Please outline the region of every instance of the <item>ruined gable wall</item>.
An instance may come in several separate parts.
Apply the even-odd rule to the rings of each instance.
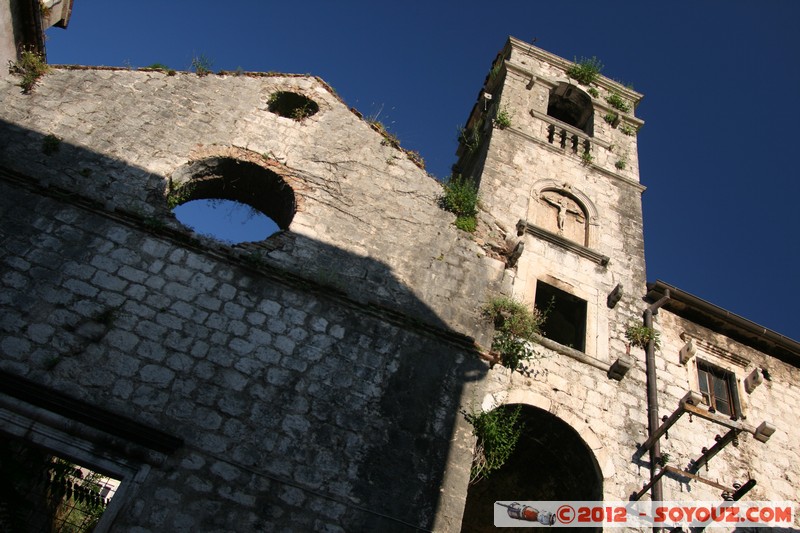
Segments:
[[[458,527],[471,456],[471,439],[458,412],[466,389],[486,371],[466,334],[485,337],[487,326],[478,316],[480,306],[495,289],[503,267],[451,227],[453,217],[437,208],[440,186],[348,109],[315,78],[227,77],[102,70],[55,70],[43,78],[32,95],[21,95],[16,85],[3,84],[2,179],[2,370],[176,436],[185,444],[153,469],[119,512],[115,526],[139,530],[255,530],[287,527],[401,530],[403,521],[429,528],[438,513]],[[190,161],[224,155],[280,168],[297,195],[298,210],[288,232],[264,243],[234,249],[194,235],[172,218],[165,201],[170,177]],[[267,112],[267,100],[275,90],[295,90],[319,102],[321,112],[300,122]],[[59,137],[58,150],[46,155],[42,150],[46,134]],[[450,507],[439,486],[452,483],[457,504]],[[457,464],[455,480],[443,479],[447,461]]]

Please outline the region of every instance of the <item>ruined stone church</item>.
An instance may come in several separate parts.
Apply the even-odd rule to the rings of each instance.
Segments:
[[[31,481],[38,473],[9,477],[9,468],[31,466],[42,453],[114,480],[114,496],[103,501],[94,531],[492,531],[497,501],[574,500],[800,500],[800,429],[793,417],[800,409],[800,344],[666,283],[646,280],[636,132],[644,125],[634,112],[642,95],[602,76],[576,80],[573,63],[511,37],[491,65],[462,135],[454,170],[475,180],[481,199],[476,234],[460,230],[442,204],[443,189],[410,154],[342,102],[324,81],[312,76],[247,73],[218,74],[53,65],[27,90],[20,86],[20,72],[3,73],[0,84],[0,465],[4,471],[0,525],[43,519],[21,491],[40,498],[48,489]],[[173,207],[197,199],[227,199],[243,203],[272,218],[281,230],[264,240],[234,246],[196,233],[175,219]],[[486,478],[470,481],[478,440],[467,415],[498,410],[517,413],[518,443],[505,464]],[[486,318],[487,304],[500,298],[549,311],[520,364],[510,364],[496,352],[496,322]],[[47,24],[66,24],[70,2],[54,2],[47,21],[34,11],[33,37]],[[28,33],[13,31],[15,55]]]

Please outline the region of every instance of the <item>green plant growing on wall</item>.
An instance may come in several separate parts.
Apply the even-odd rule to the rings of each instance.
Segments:
[[[614,112],[610,112],[605,114],[603,118],[604,118],[605,122],[613,126],[616,126],[619,122],[619,114]]]
[[[473,216],[469,216],[465,217],[458,217],[454,223],[457,228],[463,231],[470,233],[474,233],[477,228],[477,219]]]
[[[568,68],[566,73],[569,77],[574,79],[583,85],[589,85],[595,82],[603,68],[603,64],[595,57],[590,58],[582,58],[579,60],[575,59],[575,64]]]
[[[468,129],[463,127],[458,128],[458,140],[459,144],[463,144],[466,149],[469,153],[475,152],[480,146],[482,140],[480,130],[484,121],[480,120],[473,127]]]
[[[500,109],[495,118],[495,123],[500,129],[504,129],[511,126],[511,115],[505,106],[501,109]]]
[[[457,216],[455,224],[459,229],[470,232],[474,232],[476,225],[477,206],[479,198],[477,185],[472,178],[465,178],[460,175],[453,175],[444,186],[444,191],[439,200],[441,208],[454,214]]]
[[[493,64],[489,74],[489,80],[493,80],[498,77],[502,70],[503,65],[503,61],[501,58],[497,58]]]
[[[23,50],[18,61],[9,63],[9,73],[21,77],[18,86],[22,88],[25,94],[30,93],[37,82],[49,69],[44,57],[42,54],[29,50]]]
[[[53,134],[47,134],[42,140],[42,152],[46,155],[52,155],[60,150],[61,140],[60,138]]]
[[[535,336],[541,333],[541,326],[545,321],[549,312],[549,308],[543,311],[534,308],[530,310],[525,304],[506,297],[502,297],[491,300],[483,309],[483,315],[492,321],[495,328],[495,332],[492,343],[492,350],[499,355],[502,365],[512,370],[516,370],[522,362],[531,359],[534,354],[529,342],[535,339]]]
[[[191,200],[194,189],[194,184],[189,183],[173,188],[170,181],[170,189],[167,195],[167,205],[170,210],[172,210],[176,207]]]
[[[660,333],[654,329],[643,325],[635,321],[630,321],[626,327],[625,336],[631,345],[644,349],[646,349],[648,343],[652,340],[654,343],[655,349],[660,349],[661,345],[660,337]]]
[[[176,73],[176,71],[161,63],[154,63],[142,68],[145,70],[156,70],[165,73],[169,76],[174,76]]]
[[[473,427],[473,433],[477,438],[475,454],[471,471],[470,482],[474,483],[489,476],[493,472],[502,467],[514,451],[524,426],[518,422],[521,411],[519,405],[516,409],[498,408],[491,411],[484,411],[469,413],[464,413],[465,418]]]
[[[614,108],[622,112],[626,113],[630,111],[631,107],[630,103],[623,99],[618,93],[613,93],[607,97],[606,96],[606,101]]]
[[[587,92],[594,98],[598,98],[599,96],[599,92],[596,88],[592,87],[591,87],[587,89]]]
[[[627,159],[626,155],[623,154],[620,158],[620,159],[615,162],[615,168],[619,170],[624,170],[627,166]]]
[[[588,165],[592,163],[594,159],[590,152],[586,151],[581,154],[581,161],[584,165]]]
[[[206,55],[200,54],[199,56],[195,56],[192,58],[191,65],[197,75],[202,77],[207,75],[212,72],[213,61],[210,60]]]
[[[373,120],[367,119],[367,122],[385,138],[381,142],[382,145],[387,146],[391,146],[395,148],[400,148],[400,142],[396,135],[393,134],[388,131],[385,126],[380,120],[374,119]]]
[[[630,136],[634,136],[637,132],[637,130],[631,126],[627,124],[623,124],[620,128],[620,131],[625,135]]]
[[[424,170],[425,168],[425,161],[421,154],[417,151],[413,150],[404,150],[407,156],[413,163],[419,167]]]
[[[301,121],[315,113],[307,103],[306,105],[301,106],[294,109],[291,114],[293,119],[298,120],[296,121]]]

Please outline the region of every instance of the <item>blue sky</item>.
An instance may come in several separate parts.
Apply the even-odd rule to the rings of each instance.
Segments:
[[[661,279],[786,336],[800,340],[796,304],[800,301],[798,211],[800,176],[796,130],[800,122],[800,42],[796,28],[800,10],[797,0],[591,1],[550,2],[532,1],[318,1],[274,2],[268,1],[76,0],[69,30],[48,30],[48,60],[53,63],[142,67],[156,62],[187,71],[195,55],[211,59],[214,69],[311,73],[325,79],[347,103],[368,116],[376,114],[406,147],[421,152],[431,173],[444,179],[455,159],[456,128],[466,120],[493,58],[510,34],[568,59],[596,56],[605,64],[604,74],[631,84],[646,96],[636,112],[646,123],[639,135],[641,181],[648,187],[643,199],[648,280]]]

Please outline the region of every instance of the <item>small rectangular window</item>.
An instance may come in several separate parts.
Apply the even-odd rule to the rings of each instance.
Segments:
[[[736,379],[734,374],[703,362],[698,362],[698,383],[700,391],[711,412],[716,412],[729,416],[733,419],[738,419],[741,415],[738,399],[738,392]]]
[[[586,301],[541,281],[537,281],[535,305],[538,310],[546,313],[546,319],[542,326],[542,332],[543,336],[561,344],[583,352],[585,348],[587,309]]]

